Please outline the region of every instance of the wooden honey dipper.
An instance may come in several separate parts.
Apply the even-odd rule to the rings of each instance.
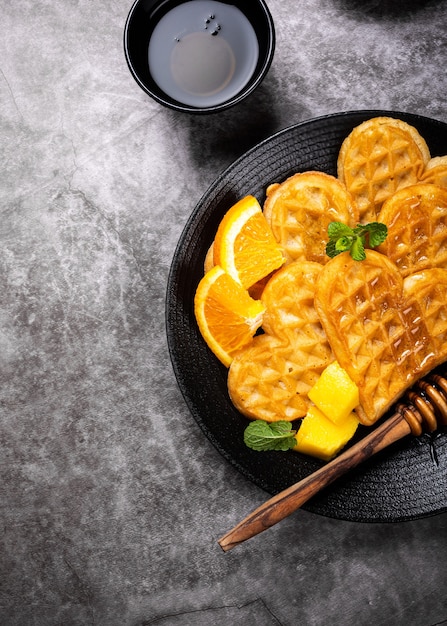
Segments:
[[[443,370],[436,370],[418,381],[404,396],[403,401],[397,404],[393,415],[360,441],[315,472],[269,499],[218,540],[219,545],[225,552],[274,525],[296,510],[313,496],[350,470],[393,443],[410,434],[420,436],[422,432],[433,433],[440,425],[447,425],[447,365],[444,364]]]

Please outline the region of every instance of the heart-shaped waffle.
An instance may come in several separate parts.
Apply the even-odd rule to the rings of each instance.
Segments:
[[[358,220],[358,210],[346,188],[338,179],[323,172],[309,171],[292,175],[282,183],[270,185],[267,191],[267,196],[263,209],[265,217],[269,223],[276,240],[282,247],[287,263],[297,260],[324,263],[328,260],[325,251],[328,224],[332,221],[339,221],[354,227]]]
[[[345,184],[358,206],[360,221],[364,223],[378,220],[377,216],[384,201],[399,189],[419,182],[431,155],[424,139],[414,127],[400,120],[388,117],[376,117],[362,123],[351,132],[342,143],[337,162],[338,177]]]
[[[251,345],[237,354],[230,365],[228,377],[228,388],[231,399],[238,410],[248,417],[267,421],[292,420],[305,416],[309,403],[307,394],[323,370],[334,358],[314,306],[315,285],[322,266],[314,262],[294,262],[278,271],[269,281],[262,294],[262,301],[266,308],[263,323],[265,334],[255,337]]]
[[[432,184],[418,184],[400,190],[385,202],[379,214],[378,221],[388,225],[388,235],[385,241],[378,249],[395,263],[403,276],[431,267],[442,267],[447,269],[447,190]]]
[[[360,421],[366,425],[371,425],[416,381],[447,358],[447,270],[438,268],[423,270],[404,279],[393,262],[379,252],[367,250],[364,262],[354,261],[347,252],[334,258],[324,266],[319,275],[315,297],[315,305],[336,359],[359,387],[360,403],[357,412]]]

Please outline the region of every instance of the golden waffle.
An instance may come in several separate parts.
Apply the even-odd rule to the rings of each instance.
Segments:
[[[354,227],[358,220],[358,210],[345,187],[334,177],[324,173],[311,171],[295,174],[282,183],[271,185],[267,191],[267,197],[263,208],[265,216],[271,227],[276,240],[283,247],[286,263],[297,260],[324,263],[328,260],[325,251],[328,224],[332,221],[339,221]]]
[[[422,269],[433,267],[442,267],[447,269],[447,190],[432,184],[419,184],[399,190],[384,203],[377,219],[388,226],[388,235],[385,241],[378,249],[395,263],[402,275],[406,276]]]
[[[387,117],[375,117],[357,126],[345,139],[340,149],[337,166],[339,179],[344,183],[358,205],[360,222],[365,223],[377,220],[377,216],[384,201],[399,189],[417,183],[420,179],[430,158],[430,152],[425,141],[415,128],[400,120]]]
[[[427,164],[423,174],[421,178],[421,182],[430,183],[435,184],[444,188],[447,188],[447,155],[431,158]]]
[[[439,268],[434,268],[416,273],[409,276],[404,280],[404,292],[408,298],[412,297],[418,302],[428,331],[431,335],[434,347],[434,354],[437,360],[443,361],[446,357],[447,347],[447,309],[446,305],[447,285],[447,270]],[[426,357],[430,358],[429,353]]]
[[[418,379],[447,358],[445,303],[447,299],[447,270],[437,268],[410,275],[404,280],[393,262],[379,252],[367,250],[365,261],[359,262],[352,259],[348,253],[341,254],[324,266],[318,278],[315,299],[315,305],[336,359],[359,387],[360,405],[357,410],[359,420],[366,425],[372,424]]]
[[[307,394],[323,370],[334,359],[314,306],[314,293],[316,280],[322,266],[313,262],[294,262],[278,271],[269,281],[262,294],[262,300],[266,308],[263,325],[266,333],[255,337],[251,345],[236,355],[229,368],[228,387],[230,397],[237,409],[247,417],[269,421],[292,420],[305,416],[309,403]]]

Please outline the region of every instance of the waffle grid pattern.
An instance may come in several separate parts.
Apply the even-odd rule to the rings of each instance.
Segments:
[[[384,201],[399,189],[415,184],[419,181],[423,173],[427,160],[410,133],[393,125],[376,125],[364,131],[354,131],[340,153],[339,164],[339,176],[344,182],[359,207],[360,221],[364,223],[376,220],[379,211]]]
[[[442,361],[447,353],[446,337],[447,325],[445,306],[447,294],[447,271],[443,269],[422,271],[419,281],[410,276],[404,290],[400,274],[381,254],[369,251],[366,262],[357,263],[348,257],[337,257],[338,262],[326,267],[318,284],[316,303],[322,317],[324,327],[338,361],[346,370],[359,387],[361,402],[358,413],[362,423],[371,424],[418,378]]]
[[[410,276],[404,280],[404,292],[408,297],[412,297],[418,304],[421,315],[425,321],[426,327],[428,332],[432,338],[433,344],[433,355],[436,360],[442,362],[447,356],[447,270],[440,268],[432,268]],[[425,358],[430,358],[431,354],[427,354]]]
[[[309,403],[307,394],[323,370],[334,359],[314,306],[315,283],[321,268],[318,264],[295,262],[280,270],[268,284],[262,297],[266,310],[263,327],[267,334],[255,337],[253,344],[235,357],[229,369],[228,386],[231,399],[240,412],[251,418],[275,421],[283,419],[292,420],[305,416]]]
[[[379,215],[379,221],[388,225],[388,236],[385,242],[378,249],[394,262],[403,276],[431,267],[447,267],[447,190],[426,184],[413,186],[400,191],[385,203]]]
[[[335,178],[320,172],[307,172],[294,175],[275,188],[267,199],[264,208],[264,213],[271,227],[276,240],[282,246],[287,261],[306,260],[322,263],[326,262],[325,246],[327,241],[327,226],[332,221],[340,221],[353,226],[357,222],[358,212],[354,207],[351,199],[344,186]]]

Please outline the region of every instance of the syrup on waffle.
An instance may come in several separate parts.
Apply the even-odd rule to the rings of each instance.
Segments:
[[[388,225],[388,235],[385,241],[378,249],[395,263],[402,275],[406,276],[422,269],[433,267],[442,267],[447,269],[447,190],[432,184],[419,184],[399,190],[385,202],[379,214],[378,221]]]
[[[431,268],[411,275],[404,279],[404,292],[408,298],[413,298],[417,302],[419,306],[428,331],[432,338],[436,359],[442,362],[446,358],[447,346],[447,309],[446,305],[447,299],[447,270],[439,268]]]
[[[365,261],[359,262],[352,259],[347,252],[334,258],[324,266],[318,278],[315,299],[315,305],[336,359],[359,388],[360,404],[356,411],[361,424],[371,425],[417,380],[447,358],[446,332],[447,270],[437,268],[425,270],[404,279],[393,262],[379,252],[367,250]]]
[[[399,189],[419,182],[430,159],[430,153],[426,142],[414,127],[400,120],[388,117],[376,117],[362,123],[349,134],[343,142],[339,153],[337,165],[339,179],[344,183],[358,205],[360,221],[364,223],[378,220],[377,216],[384,201]]]
[[[249,418],[269,421],[294,420],[306,415],[309,404],[307,394],[323,370],[334,359],[314,306],[315,284],[322,266],[314,262],[294,262],[279,270],[270,280],[264,290],[261,299],[266,307],[263,323],[265,334],[255,337],[251,345],[237,354],[229,367],[228,384],[229,395],[237,409]]]
[[[325,253],[328,224],[333,221],[339,221],[354,227],[358,220],[358,210],[350,195],[338,179],[323,172],[310,171],[295,174],[282,183],[270,185],[267,191],[267,197],[263,208],[265,216],[270,225],[276,240],[282,247],[287,262],[298,260],[325,263],[328,259]]]

